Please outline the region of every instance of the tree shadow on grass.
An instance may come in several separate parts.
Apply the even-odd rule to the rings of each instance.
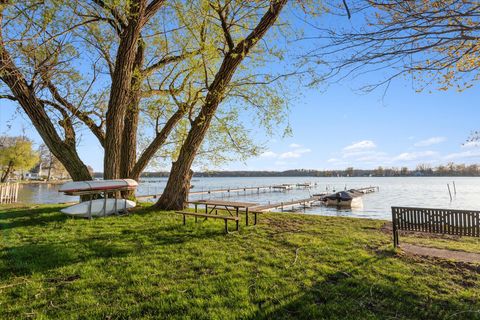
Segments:
[[[377,282],[372,282],[364,278],[359,278],[342,271],[325,276],[325,281],[320,281],[298,294],[284,297],[278,301],[265,307],[261,306],[261,300],[256,303],[261,307],[250,319],[396,319],[480,319],[479,304],[474,305],[474,301],[463,301],[459,299],[444,299],[427,294],[421,295],[416,292],[413,286],[409,288],[404,288],[400,285],[396,285],[395,281],[383,279]]]
[[[82,244],[75,242],[44,244],[28,244],[20,246],[12,247],[0,251],[0,260],[2,260],[2,264],[0,264],[0,279],[8,278],[13,274],[17,276],[22,275],[29,275],[33,273],[42,273],[46,271],[62,267],[95,259],[106,259],[125,256],[133,253],[137,253],[138,249],[133,246],[127,247],[114,244],[108,244],[103,241],[91,240]]]
[[[5,279],[11,276],[29,275],[37,272],[42,273],[53,269],[97,259],[109,259],[139,254],[143,251],[147,251],[157,246],[175,246],[204,239],[223,239],[222,233],[213,229],[195,230],[184,229],[183,225],[173,228],[168,225],[163,227],[138,230],[122,230],[121,235],[108,233],[100,233],[72,240],[59,242],[52,240],[38,244],[32,243],[0,249],[0,279]],[[148,246],[138,241],[137,234],[148,241]]]
[[[369,277],[364,273],[359,273],[358,270],[374,265],[382,260],[395,258],[395,250],[385,250],[375,250],[373,257],[366,259],[349,270],[341,270],[324,276],[322,280],[317,281],[305,289],[293,294],[288,294],[269,301],[253,301],[258,307],[258,311],[247,319],[371,319],[480,319],[480,303],[474,295],[468,298],[453,294],[446,297],[444,293],[448,293],[447,284],[442,287],[437,283],[425,283],[423,278],[419,276],[411,279],[412,283],[406,283],[401,281],[393,274],[397,271],[392,269],[392,274],[379,272],[374,276]],[[420,290],[416,285],[416,281],[426,285],[433,290],[437,290],[437,294]],[[416,262],[407,260],[410,264]],[[371,267],[367,270],[376,270]]]
[[[0,230],[4,230],[11,229],[19,227],[24,227],[39,226],[46,225],[53,222],[62,222],[67,221],[68,217],[60,212],[61,206],[57,207],[44,207],[29,209],[30,208],[20,209],[12,208],[12,211],[6,212],[0,212]]]
[[[80,260],[73,247],[72,248],[56,244],[47,244],[43,245],[33,244],[28,244],[21,246],[13,247],[5,249],[1,253],[0,257],[3,261],[3,265],[0,265],[0,278],[8,278],[10,274],[21,275],[25,275],[37,272],[41,272],[74,263]]]

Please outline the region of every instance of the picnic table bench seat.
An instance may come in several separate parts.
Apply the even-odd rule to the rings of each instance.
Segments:
[[[197,222],[197,217],[203,217],[206,219],[210,218],[215,219],[223,219],[225,223],[225,233],[228,233],[228,221],[235,221],[236,223],[236,231],[240,230],[239,229],[239,222],[240,218],[237,216],[232,216],[216,215],[205,213],[192,212],[184,211],[176,211],[177,214],[182,214],[183,216],[183,223],[185,226],[186,222],[186,217],[187,215],[196,217],[195,218],[195,222]]]

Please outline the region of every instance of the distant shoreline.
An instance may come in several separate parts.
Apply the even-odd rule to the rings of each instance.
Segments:
[[[276,177],[281,178],[306,178],[304,179],[313,178],[410,178],[430,178],[434,177],[443,178],[475,178],[480,176],[470,175],[427,175],[385,176],[344,176],[346,175],[333,176],[299,175],[266,174],[262,173],[257,175],[251,174],[253,175],[217,174],[198,173],[193,175],[193,178],[272,178]],[[57,180],[45,181],[33,180],[11,181],[9,182],[19,183],[23,185],[59,185],[73,180],[69,180]],[[141,176],[140,179],[151,178],[161,178],[168,179],[168,174],[164,175],[163,173],[156,175],[150,174]],[[103,179],[102,175],[95,175],[94,179]]]
[[[55,185],[62,184],[73,180],[70,179],[68,180],[52,180],[48,181],[32,180],[10,181],[15,183],[17,182],[21,184],[29,185],[42,184],[50,184]]]

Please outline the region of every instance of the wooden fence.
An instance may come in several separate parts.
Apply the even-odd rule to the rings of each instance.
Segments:
[[[13,203],[17,202],[18,197],[19,183],[2,183],[4,184],[0,184],[0,204],[9,203]]]
[[[394,245],[398,246],[398,230],[412,231],[428,233],[434,233],[456,235],[465,236],[480,237],[480,211],[423,208],[401,207],[392,207],[392,218]]]

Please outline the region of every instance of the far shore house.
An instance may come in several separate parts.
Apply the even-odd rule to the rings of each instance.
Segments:
[[[14,174],[18,177],[22,177],[22,173],[23,174],[23,178],[27,180],[42,180],[47,179],[50,174],[50,180],[62,180],[67,179],[69,178],[68,174],[66,174],[64,170],[56,170],[52,168],[50,171],[48,167],[46,168],[43,167],[41,162],[34,167],[34,168],[29,171],[25,173],[17,172]]]
[[[42,165],[42,163],[39,163],[32,169],[30,171],[23,174],[24,179],[30,180],[34,180],[41,179],[42,176],[45,176],[49,173],[47,172],[43,172],[46,170],[43,170]],[[20,175],[21,177],[21,172],[20,174],[16,173],[16,175]]]

